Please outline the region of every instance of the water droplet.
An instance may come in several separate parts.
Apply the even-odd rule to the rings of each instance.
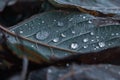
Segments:
[[[100,36],[96,36],[97,40],[99,37]]]
[[[96,49],[99,49],[99,46],[96,46]]]
[[[83,48],[88,48],[88,45],[84,45],[86,46],[83,46]]]
[[[70,18],[69,21],[72,21],[73,19],[74,18]]]
[[[120,76],[120,71],[118,73]]]
[[[72,31],[72,34],[75,34],[75,31]]]
[[[48,69],[48,73],[52,73],[52,70],[50,69]]]
[[[113,33],[110,35],[114,36],[116,34]]]
[[[60,26],[60,27],[65,25],[62,23],[64,22],[58,22],[58,26]]]
[[[14,33],[15,33],[15,31],[11,31]]]
[[[76,43],[72,43],[71,45],[71,49],[76,49],[80,46]]]
[[[55,22],[56,22],[55,18],[54,21]]]
[[[36,38],[39,40],[46,40],[44,39],[48,38],[49,34],[47,31],[41,31],[36,34]]]
[[[101,47],[105,47],[105,43],[104,42],[100,42],[97,44]]]
[[[54,37],[53,42],[55,42],[55,43],[59,41],[59,38],[55,38]]]
[[[119,34],[120,33],[116,33],[117,37]]]
[[[83,20],[84,19],[87,17],[83,16]]]
[[[88,23],[91,24],[93,22],[89,20]]]
[[[61,36],[65,38],[66,36],[66,35],[62,33]]]
[[[82,40],[84,41],[82,42],[88,42],[88,38],[86,38]]]
[[[43,20],[42,23],[45,23]]]
[[[93,38],[91,41],[94,42]]]
[[[92,33],[91,31],[90,35],[94,35],[93,31]]]
[[[34,47],[34,45],[31,45],[31,47]]]
[[[20,31],[21,35],[23,32],[24,31]]]
[[[69,67],[70,65],[71,64],[67,63],[66,66]]]
[[[27,24],[24,25],[27,26]]]

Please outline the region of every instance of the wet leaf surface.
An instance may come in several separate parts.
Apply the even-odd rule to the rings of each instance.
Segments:
[[[11,30],[12,32],[13,30],[15,34],[16,33],[25,37],[39,42],[41,44],[33,43],[35,44],[22,40],[23,44],[30,46],[37,50],[43,55],[49,58],[52,55],[54,55],[54,57],[61,57],[61,58],[71,54],[72,53],[76,53],[83,52],[81,53],[90,52],[100,51],[102,50],[120,45],[119,43],[120,39],[119,38],[120,34],[119,29],[120,24],[119,19],[113,18],[114,19],[104,18],[99,18],[91,16],[87,14],[82,14],[78,12],[57,11],[52,11],[50,12],[46,12],[42,14],[34,16],[28,20],[21,23],[12,27]],[[8,39],[13,43],[18,43],[19,41],[20,40],[16,39],[15,38],[10,36]]]

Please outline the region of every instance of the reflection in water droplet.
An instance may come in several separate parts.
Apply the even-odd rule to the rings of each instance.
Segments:
[[[69,46],[71,46],[71,49],[76,49],[80,46],[76,43],[73,43]]]
[[[22,31],[18,32],[22,34],[24,32]]]
[[[91,31],[90,35],[94,35],[93,31],[92,33]]]
[[[55,42],[55,43],[59,41],[59,38],[55,38],[54,37],[53,42]]]
[[[46,40],[44,39],[48,38],[49,34],[47,31],[41,31],[36,34],[36,38],[39,40]]]
[[[88,23],[91,24],[93,22],[89,20]]]
[[[82,42],[88,42],[88,38],[86,38],[82,40],[84,41]]]
[[[105,43],[104,42],[100,42],[97,44],[101,47],[105,47]]]
[[[58,26],[60,26],[60,27],[65,25],[62,23],[64,22],[58,22]]]
[[[66,35],[62,33],[61,36],[65,38],[66,36]]]
[[[75,34],[75,31],[72,31],[72,34]]]
[[[84,45],[86,46],[83,46],[83,48],[88,48],[88,45]]]

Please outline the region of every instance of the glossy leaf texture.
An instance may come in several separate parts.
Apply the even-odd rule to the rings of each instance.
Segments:
[[[18,43],[22,41],[22,44],[33,47],[35,49],[43,55],[49,58],[52,56],[60,58],[76,53],[83,52],[81,53],[89,52],[100,51],[111,47],[120,46],[120,34],[119,29],[120,31],[119,19],[112,18],[114,19],[100,18],[94,17],[87,14],[83,14],[78,12],[58,11],[53,11],[49,12],[46,12],[42,14],[37,14],[39,15],[34,16],[26,21],[23,22],[12,27],[10,30],[15,33],[25,37],[29,39],[34,41],[34,43],[32,43],[28,41],[16,38],[13,36],[11,36],[7,39],[11,42],[14,43]]]
[[[81,11],[83,12],[92,14],[92,15],[105,17],[106,16],[113,16],[113,14],[119,14],[120,13],[119,9],[120,11],[119,5],[120,1],[118,0],[113,0],[115,1],[109,0],[106,1],[102,0],[83,0],[85,1],[81,0],[49,0],[50,2],[51,3],[56,6],[58,7],[73,8],[77,8]],[[107,14],[109,15],[106,15]]]
[[[120,78],[120,67],[118,66],[107,64],[109,65],[101,65],[103,64],[99,65],[79,65],[73,64],[70,66],[71,65],[67,65],[67,67],[61,68],[55,67],[51,67],[44,69],[31,72],[31,74],[29,76],[29,80],[119,80]],[[43,76],[40,76],[41,75]]]

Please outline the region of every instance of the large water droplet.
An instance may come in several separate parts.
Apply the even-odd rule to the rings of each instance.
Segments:
[[[44,39],[48,38],[49,34],[47,31],[41,31],[36,34],[36,38],[39,40],[46,40]]]
[[[55,38],[54,37],[53,42],[55,42],[55,43],[59,41],[59,38]]]
[[[66,35],[62,33],[61,36],[65,38],[66,36]]]
[[[88,42],[88,38],[86,38],[82,40],[84,41],[82,42]]]
[[[76,43],[73,43],[69,46],[71,46],[71,49],[76,49],[80,46]]]
[[[65,25],[62,23],[64,22],[59,22],[57,23],[59,27],[60,25],[60,27]]]
[[[105,43],[104,42],[100,42],[97,44],[101,47],[105,47]]]

